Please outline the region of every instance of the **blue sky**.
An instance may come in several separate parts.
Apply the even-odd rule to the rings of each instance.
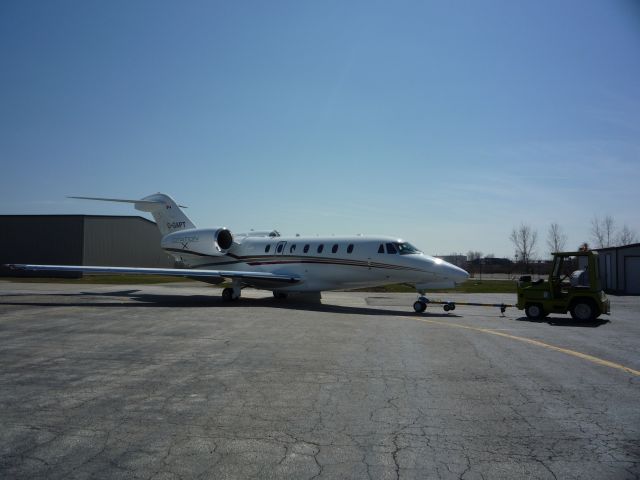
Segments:
[[[336,234],[375,233],[400,236],[433,255],[473,250],[513,257],[514,249],[508,238],[512,228],[526,222],[538,231],[538,256],[547,256],[546,235],[550,222],[561,223],[571,248],[589,240],[591,218],[609,214],[640,234],[640,8],[636,1],[549,1],[523,2],[489,1],[300,1],[282,2],[56,1],[4,1],[0,5],[0,214],[132,214],[128,206],[67,200],[67,194],[137,198],[162,190],[190,208],[186,212],[198,226],[224,225],[236,231],[276,228],[284,234]]]

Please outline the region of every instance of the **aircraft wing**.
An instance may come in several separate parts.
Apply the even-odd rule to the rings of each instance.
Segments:
[[[196,269],[156,268],[121,267],[94,266],[50,265],[18,264],[8,264],[4,267],[15,270],[71,272],[126,274],[161,275],[170,276],[185,277],[206,280],[238,279],[249,285],[253,285],[266,288],[270,285],[295,284],[303,281],[299,276],[278,274],[266,272],[232,271]]]

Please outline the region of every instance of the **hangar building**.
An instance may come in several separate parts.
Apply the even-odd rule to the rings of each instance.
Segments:
[[[174,267],[174,260],[160,248],[161,235],[155,223],[139,216],[56,215],[0,215],[0,264],[15,263],[89,265],[150,267]],[[25,276],[52,276],[52,272],[27,272],[2,270],[2,275]],[[68,276],[79,277],[80,273],[62,273],[58,276]]]
[[[640,294],[640,243],[618,247],[614,247],[597,249],[599,256],[599,269],[603,284],[603,288],[608,291],[619,294],[636,295]]]

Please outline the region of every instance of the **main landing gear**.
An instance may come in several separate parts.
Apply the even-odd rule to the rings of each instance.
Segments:
[[[239,281],[233,280],[232,283],[232,287],[228,287],[223,289],[222,294],[222,301],[229,302],[240,298],[242,286]]]

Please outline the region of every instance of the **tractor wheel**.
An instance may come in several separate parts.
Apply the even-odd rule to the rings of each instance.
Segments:
[[[544,310],[540,304],[528,304],[525,308],[525,313],[528,318],[532,320],[538,320],[542,319],[545,315],[544,314]]]
[[[580,299],[575,301],[572,305],[570,309],[570,314],[574,320],[583,321],[591,321],[596,319],[598,315],[597,310],[593,302],[589,299]]]

